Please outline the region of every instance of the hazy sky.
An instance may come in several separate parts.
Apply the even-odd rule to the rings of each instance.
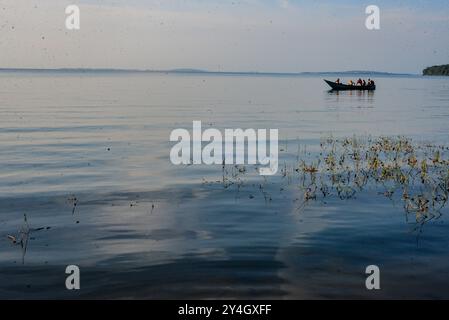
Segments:
[[[0,67],[81,67],[158,69],[191,68],[228,71],[271,71],[288,72],[338,70],[371,70],[418,73],[428,65],[449,63],[449,1],[370,1],[340,0],[336,1],[276,0],[166,0],[162,1],[144,0],[114,1],[110,0],[0,0]],[[76,3],[81,9],[81,29],[77,31],[65,30],[65,6]],[[372,31],[365,29],[365,7],[371,4],[379,5],[381,12],[381,30]]]

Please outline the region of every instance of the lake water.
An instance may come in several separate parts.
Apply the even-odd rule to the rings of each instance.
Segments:
[[[449,213],[446,206],[440,209],[441,215],[416,228],[417,222],[406,213],[400,199],[391,199],[380,194],[383,188],[375,184],[350,199],[331,197],[298,205],[298,198],[303,192],[295,172],[299,159],[318,156],[322,137],[387,136],[402,135],[417,143],[449,144],[449,77],[376,77],[376,92],[330,92],[320,76],[265,76],[186,74],[27,73],[2,72],[0,81],[0,298],[410,298],[449,298]],[[248,165],[243,173],[237,168],[226,168],[230,183],[223,183],[223,166],[174,166],[169,159],[169,133],[176,128],[192,129],[192,120],[201,120],[205,128],[279,128],[280,171],[275,176],[261,177]],[[65,268],[73,263],[81,269],[81,290],[70,291],[65,288]],[[372,264],[380,267],[381,290],[367,290],[365,268]],[[28,228],[26,248],[14,242],[11,236],[19,238],[21,228]]]

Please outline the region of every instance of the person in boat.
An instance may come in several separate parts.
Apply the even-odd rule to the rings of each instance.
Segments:
[[[367,84],[365,80],[366,79],[363,79],[362,86],[366,86]]]
[[[354,84],[353,80],[349,80],[348,83],[348,85],[352,85],[350,86],[354,85]]]
[[[363,86],[362,85],[363,83],[361,78],[360,77],[357,81],[357,85]]]
[[[335,83],[340,84],[340,78],[338,78],[335,82]]]
[[[374,86],[375,84],[374,80],[371,80],[371,86]]]

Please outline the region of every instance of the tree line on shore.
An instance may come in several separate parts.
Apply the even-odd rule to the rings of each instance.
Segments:
[[[428,67],[423,70],[423,75],[440,75],[449,76],[449,64],[445,64],[447,65],[441,65]]]

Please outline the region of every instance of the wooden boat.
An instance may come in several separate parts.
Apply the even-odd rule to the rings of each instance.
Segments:
[[[333,90],[375,90],[377,86],[373,85],[369,85],[364,86],[356,85],[350,85],[339,83],[334,82],[324,79],[324,80],[332,89]]]

